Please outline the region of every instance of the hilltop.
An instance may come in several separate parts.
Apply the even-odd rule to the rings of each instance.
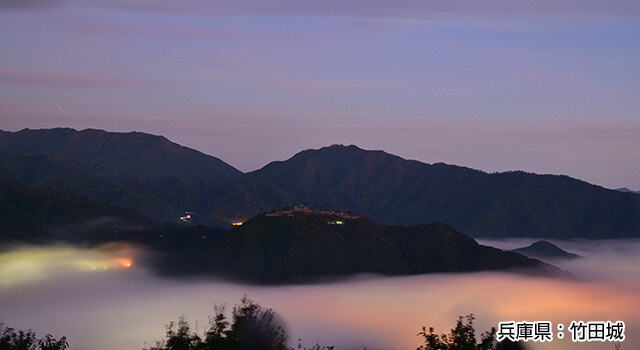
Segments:
[[[248,282],[271,284],[312,281],[323,278],[340,277],[363,273],[390,275],[406,275],[445,272],[464,272],[494,270],[525,270],[531,273],[561,275],[559,270],[537,260],[533,260],[519,254],[481,245],[449,225],[443,223],[403,226],[381,226],[364,217],[351,213],[312,210],[305,207],[294,207],[259,215],[225,232],[217,231],[208,231],[198,228],[180,230],[182,236],[200,237],[196,242],[176,252],[172,243],[170,253],[165,254],[157,265],[163,273],[173,275],[210,275]],[[172,237],[176,234],[167,230],[162,236]],[[160,240],[155,243],[160,247],[164,245]],[[197,234],[190,233],[191,230],[199,230]]]
[[[578,255],[568,252],[548,241],[543,240],[534,243],[529,246],[511,250],[529,257],[545,260],[548,259],[577,259],[582,257]]]

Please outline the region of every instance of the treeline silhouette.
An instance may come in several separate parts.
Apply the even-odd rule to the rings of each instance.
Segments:
[[[51,334],[47,334],[44,338],[38,339],[32,330],[25,331],[21,330],[16,330],[13,328],[7,327],[0,321],[0,350],[64,350],[68,349],[69,345],[66,340],[66,336],[59,339],[54,338]]]
[[[205,329],[203,336],[194,330],[184,317],[180,317],[178,323],[171,321],[166,327],[165,339],[157,341],[155,345],[148,348],[146,346],[141,350],[335,350],[333,345],[323,346],[317,343],[310,348],[303,347],[299,338],[297,348],[288,347],[288,336],[282,321],[272,309],[266,309],[244,295],[238,304],[234,305],[230,320],[225,313],[226,305],[214,305],[214,315],[209,317],[209,327]],[[495,326],[482,333],[479,342],[476,336],[476,332],[473,322],[475,318],[472,313],[465,317],[460,316],[451,332],[438,335],[432,327],[424,327],[416,335],[424,341],[416,350],[527,350],[525,342],[514,343],[507,339],[498,343]],[[24,331],[7,327],[0,321],[0,350],[66,350],[70,347],[64,336],[59,339],[54,338],[50,333],[43,338],[38,339],[32,330]],[[614,350],[621,350],[620,343],[615,343]],[[366,344],[362,344],[362,348],[366,350]]]
[[[296,350],[287,346],[288,335],[273,309],[265,309],[245,296],[240,299],[240,304],[234,306],[230,322],[224,314],[225,306],[214,305],[215,315],[209,318],[209,327],[202,336],[192,329],[188,322],[182,317],[178,320],[177,328],[175,322],[170,322],[167,328],[165,339],[156,342],[155,346],[142,350]],[[473,325],[474,315],[470,314],[464,318],[460,316],[454,328],[447,334],[438,335],[434,331],[434,327],[424,328],[416,335],[424,339],[424,344],[420,345],[416,350],[525,350],[523,343],[514,343],[509,341],[497,342],[496,337],[496,329],[492,328],[481,335],[480,342],[477,342],[476,331]],[[336,348],[332,345],[322,346],[317,343],[310,348],[302,347],[299,340],[297,350],[332,350]],[[361,345],[366,350],[366,344]]]
[[[288,336],[282,324],[273,310],[265,309],[245,296],[241,298],[240,303],[234,306],[230,322],[225,315],[225,305],[214,305],[215,315],[209,318],[209,326],[202,337],[196,333],[182,316],[176,325],[173,321],[167,326],[166,339],[156,342],[155,346],[144,350],[206,350],[210,349],[223,350],[249,349],[262,350],[288,350],[287,344]]]

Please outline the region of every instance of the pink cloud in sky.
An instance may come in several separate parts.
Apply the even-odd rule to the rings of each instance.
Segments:
[[[108,75],[103,73],[89,72],[82,72],[75,69],[54,69],[26,67],[14,68],[6,68],[0,67],[0,83],[7,84],[19,84],[55,88],[86,89],[142,89],[159,85],[159,83],[150,79],[138,79],[127,76],[119,76],[116,74]]]
[[[43,9],[50,8],[58,6],[62,3],[62,0],[0,0],[0,10],[8,10]]]
[[[214,0],[210,1],[192,0],[161,2],[154,0],[140,0],[135,2],[124,0],[100,0],[103,4],[141,11],[182,12],[196,12],[214,15],[304,15],[312,14],[321,15],[331,14],[359,16],[365,16],[385,14],[405,15],[410,13],[431,12],[509,14],[551,14],[568,15],[572,14],[597,15],[605,14],[631,16],[640,14],[640,3],[632,0],[624,0],[612,2],[605,0],[586,1],[578,0],[571,0],[559,2],[554,0],[531,1],[527,0],[486,0],[482,1],[472,0],[408,0],[404,1],[382,0],[373,2],[365,0],[345,1],[338,0],[282,1],[242,0],[234,1]]]

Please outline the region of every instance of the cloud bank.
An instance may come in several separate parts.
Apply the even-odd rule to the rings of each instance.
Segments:
[[[420,339],[414,336],[422,326],[434,326],[437,333],[447,332],[459,316],[474,313],[476,330],[483,331],[496,326],[499,321],[549,321],[567,326],[572,320],[592,321],[623,320],[626,325],[626,339],[621,348],[628,348],[640,343],[640,305],[636,302],[640,286],[639,241],[556,242],[562,247],[586,257],[567,264],[566,268],[579,277],[579,281],[524,276],[505,273],[437,274],[389,278],[362,276],[345,281],[323,284],[267,287],[243,285],[204,279],[164,279],[156,277],[136,265],[126,269],[92,269],[130,254],[120,246],[95,250],[59,247],[47,248],[25,248],[0,254],[0,275],[10,267],[23,262],[30,267],[41,266],[42,278],[11,284],[0,284],[0,309],[6,325],[20,329],[32,328],[39,334],[51,333],[55,337],[67,336],[72,348],[104,350],[117,349],[140,349],[163,337],[166,324],[183,314],[192,325],[198,322],[201,331],[216,304],[234,305],[244,293],[266,308],[272,308],[284,318],[294,347],[299,337],[308,348],[317,341],[322,345],[335,345],[339,349],[360,349],[363,345],[372,350],[417,348]],[[572,343],[567,332],[563,341],[555,338],[552,342],[528,344],[532,350],[594,350],[603,348],[603,342]],[[613,348],[613,344],[606,343],[604,348]],[[506,245],[521,244],[520,240]]]

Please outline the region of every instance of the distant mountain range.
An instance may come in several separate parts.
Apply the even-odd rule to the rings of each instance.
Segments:
[[[380,151],[367,151],[354,146],[338,145],[300,152],[288,160],[270,163],[261,169],[245,174],[216,158],[171,142],[163,137],[140,133],[113,133],[100,130],[47,129],[43,130],[24,130],[17,132],[0,132],[0,177],[36,188],[80,194],[99,201],[136,210],[155,220],[175,221],[189,213],[192,223],[227,227],[273,209],[302,204],[311,207],[342,211],[351,210],[383,224],[408,225],[442,221],[476,237],[617,238],[640,237],[640,194],[610,190],[565,176],[539,175],[524,172],[488,173],[468,168],[440,163],[430,164],[405,159]]]

